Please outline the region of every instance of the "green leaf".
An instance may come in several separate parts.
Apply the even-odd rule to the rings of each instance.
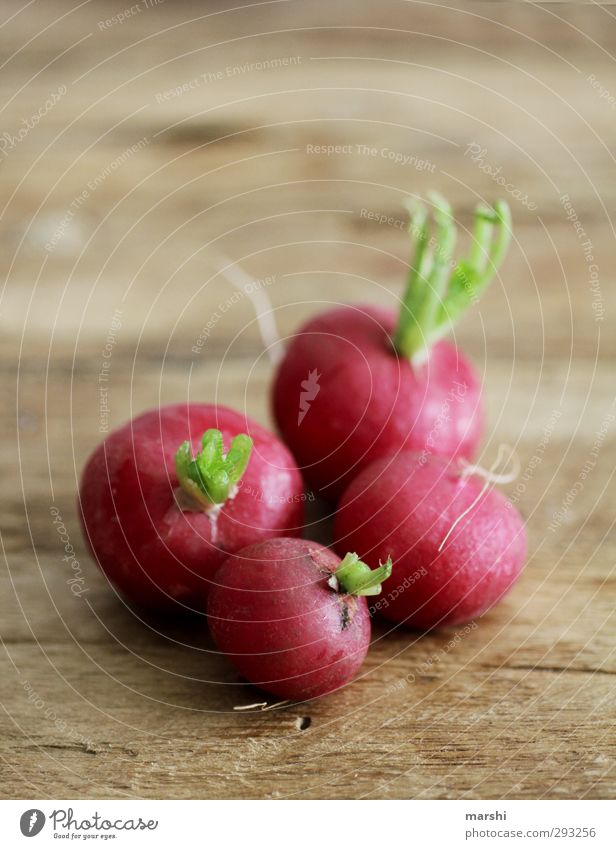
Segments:
[[[368,565],[361,561],[356,553],[347,553],[335,572],[335,576],[342,591],[349,595],[366,596],[379,595],[382,590],[381,583],[391,576],[393,565],[389,556],[385,564],[380,564],[378,568],[373,570]]]
[[[425,205],[413,199],[406,203],[410,213],[409,231],[415,245],[405,294],[393,340],[394,346],[401,355],[419,363],[428,356],[431,345],[444,336],[469,306],[477,301],[495,274],[505,255],[511,235],[511,218],[508,205],[503,201],[497,201],[492,208],[479,204],[475,211],[472,245],[467,256],[454,263],[452,256],[456,238],[456,230],[450,205],[438,193],[430,193],[432,217],[436,228],[435,236],[430,236],[430,224]]]
[[[219,429],[209,429],[203,434],[201,451],[193,459],[191,444],[187,440],[180,446],[175,456],[175,464],[178,481],[183,490],[206,509],[223,504],[230,496],[235,486],[239,481],[249,462],[253,445],[252,439],[247,434],[238,434],[232,441],[229,452],[225,455],[223,436]]]

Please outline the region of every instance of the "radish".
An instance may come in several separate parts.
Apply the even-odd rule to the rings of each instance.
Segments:
[[[493,481],[509,479],[461,462],[403,452],[392,458],[379,458],[358,475],[343,495],[336,516],[334,533],[337,552],[353,547],[368,564],[376,563],[386,550],[392,557],[395,565],[392,579],[385,594],[375,602],[374,608],[388,619],[420,629],[459,624],[479,616],[498,601],[511,587],[523,568],[527,550],[526,532],[521,516],[502,494],[493,488]]]
[[[146,412],[109,435],[95,450],[85,466],[80,486],[79,505],[83,530],[95,559],[111,582],[131,601],[145,608],[180,609],[178,605],[203,611],[210,581],[219,564],[230,554],[251,543],[274,536],[300,534],[303,520],[303,483],[288,449],[272,434],[243,415],[224,407],[205,404],[178,404]]]
[[[345,685],[355,676],[365,657],[370,639],[370,620],[365,596],[378,594],[381,590],[380,584],[391,574],[391,560],[372,571],[354,554],[346,554],[342,562],[332,551],[317,543],[306,540],[283,538],[256,543],[229,557],[216,573],[215,583],[210,592],[207,611],[210,629],[217,646],[247,680],[284,699],[301,700],[322,696]]]
[[[410,232],[415,242],[415,252],[400,314],[370,306],[345,306],[326,311],[304,325],[293,339],[279,367],[273,390],[273,411],[282,436],[291,449],[311,486],[324,497],[336,500],[354,475],[373,460],[403,449],[473,459],[482,435],[484,415],[481,399],[481,382],[472,365],[453,344],[442,339],[470,304],[478,299],[504,258],[510,235],[510,215],[506,202],[497,202],[492,209],[481,205],[476,209],[473,245],[468,257],[455,263],[451,259],[457,233],[448,202],[433,193],[432,199],[436,233],[431,235],[426,207],[421,204],[408,204],[411,212]]]

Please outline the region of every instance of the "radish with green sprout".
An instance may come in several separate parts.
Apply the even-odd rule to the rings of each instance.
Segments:
[[[95,450],[84,468],[79,495],[79,507],[84,534],[94,556],[106,576],[132,602],[145,608],[204,610],[206,598],[214,572],[228,555],[256,541],[283,535],[287,537],[300,534],[303,520],[303,481],[288,450],[273,434],[239,413],[221,406],[202,404],[177,404],[146,412],[109,435]]]
[[[324,312],[308,322],[295,335],[279,367],[273,390],[273,411],[281,433],[311,486],[324,497],[336,500],[355,474],[377,457],[406,449],[451,457],[474,458],[482,435],[484,418],[480,380],[473,366],[451,342],[442,339],[471,303],[475,302],[490,282],[505,255],[511,232],[509,208],[503,200],[490,208],[481,204],[476,209],[472,246],[468,256],[456,262],[452,259],[457,233],[449,204],[436,194],[431,195],[433,227],[425,204],[410,202],[410,231],[415,247],[406,291],[399,314],[372,306],[343,306]]]
[[[391,574],[392,564],[389,558],[372,570],[353,553],[347,553],[342,560],[325,546],[306,540],[280,538],[257,543],[229,557],[217,572],[209,595],[207,612],[210,629],[217,646],[247,680],[282,699],[303,700],[322,696],[340,688],[353,679],[362,664],[370,642],[371,627],[366,597],[381,593],[381,585]]]
[[[497,482],[510,482],[516,474],[496,474],[495,469],[485,470],[462,461],[402,452],[392,457],[378,459],[363,470],[348,487],[338,505],[334,533],[336,551],[356,550],[366,563],[375,565],[386,550],[394,560],[393,575],[381,598],[375,602],[375,609],[389,620],[423,630],[463,623],[479,616],[491,607],[512,587],[524,566],[527,550],[527,539],[523,519],[515,508],[494,486]]]

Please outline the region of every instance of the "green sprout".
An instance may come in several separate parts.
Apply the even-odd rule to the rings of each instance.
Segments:
[[[409,198],[406,205],[410,215],[409,231],[415,246],[405,294],[393,340],[394,346],[400,355],[420,364],[427,358],[431,346],[445,335],[469,306],[477,301],[495,274],[505,255],[511,237],[511,215],[506,201],[498,201],[491,207],[481,204],[476,206],[472,246],[467,257],[454,261],[452,257],[456,239],[456,228],[449,203],[437,193],[429,193],[436,232],[432,236],[427,205]]]
[[[208,429],[204,434],[202,440],[202,450],[193,458],[191,443],[187,440],[180,446],[175,456],[175,465],[179,484],[184,491],[206,509],[210,509],[216,505],[222,505],[233,493],[248,464],[253,446],[253,440],[246,434],[239,434],[233,438],[229,451],[225,455],[222,432],[217,429]]]
[[[385,564],[380,564],[378,568],[373,570],[366,564],[362,562],[356,553],[347,553],[334,574],[340,588],[349,595],[366,596],[375,596],[381,593],[381,583],[391,576],[393,565],[389,556]]]

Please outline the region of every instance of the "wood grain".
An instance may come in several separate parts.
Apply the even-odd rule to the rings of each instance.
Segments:
[[[164,3],[107,25],[127,4],[36,0],[35,7],[5,0],[0,13],[0,263],[3,285],[0,307],[0,437],[2,576],[1,796],[41,798],[610,798],[616,791],[614,728],[616,699],[613,471],[616,464],[614,362],[614,164],[613,148],[616,24],[606,9],[549,4],[381,2]],[[523,474],[508,489],[527,520],[531,547],[528,568],[511,595],[472,628],[424,636],[375,624],[374,644],[358,681],[322,702],[240,714],[232,708],[261,700],[215,652],[202,620],[167,622],[137,618],[116,596],[85,553],[74,509],[78,473],[101,435],[100,369],[112,329],[106,424],[112,427],[154,404],[187,398],[232,404],[270,425],[268,390],[272,371],[249,298],[239,296],[218,269],[233,260],[264,284],[281,338],[329,302],[372,301],[396,307],[409,259],[402,200],[436,187],[453,200],[463,234],[476,201],[504,193],[483,165],[496,170],[528,203],[510,197],[517,236],[498,280],[456,331],[456,340],[474,358],[484,381],[490,421],[482,458],[490,463],[500,442],[515,444]],[[49,511],[59,510],[79,563],[71,569]],[[317,510],[311,532],[327,541],[329,518]],[[589,241],[598,274],[593,282],[582,242]],[[20,128],[43,109],[44,115],[20,138]],[[340,146],[331,156],[312,151],[322,145]],[[468,149],[473,143],[486,151],[475,161]],[[62,94],[51,109],[43,107],[54,91]]]

